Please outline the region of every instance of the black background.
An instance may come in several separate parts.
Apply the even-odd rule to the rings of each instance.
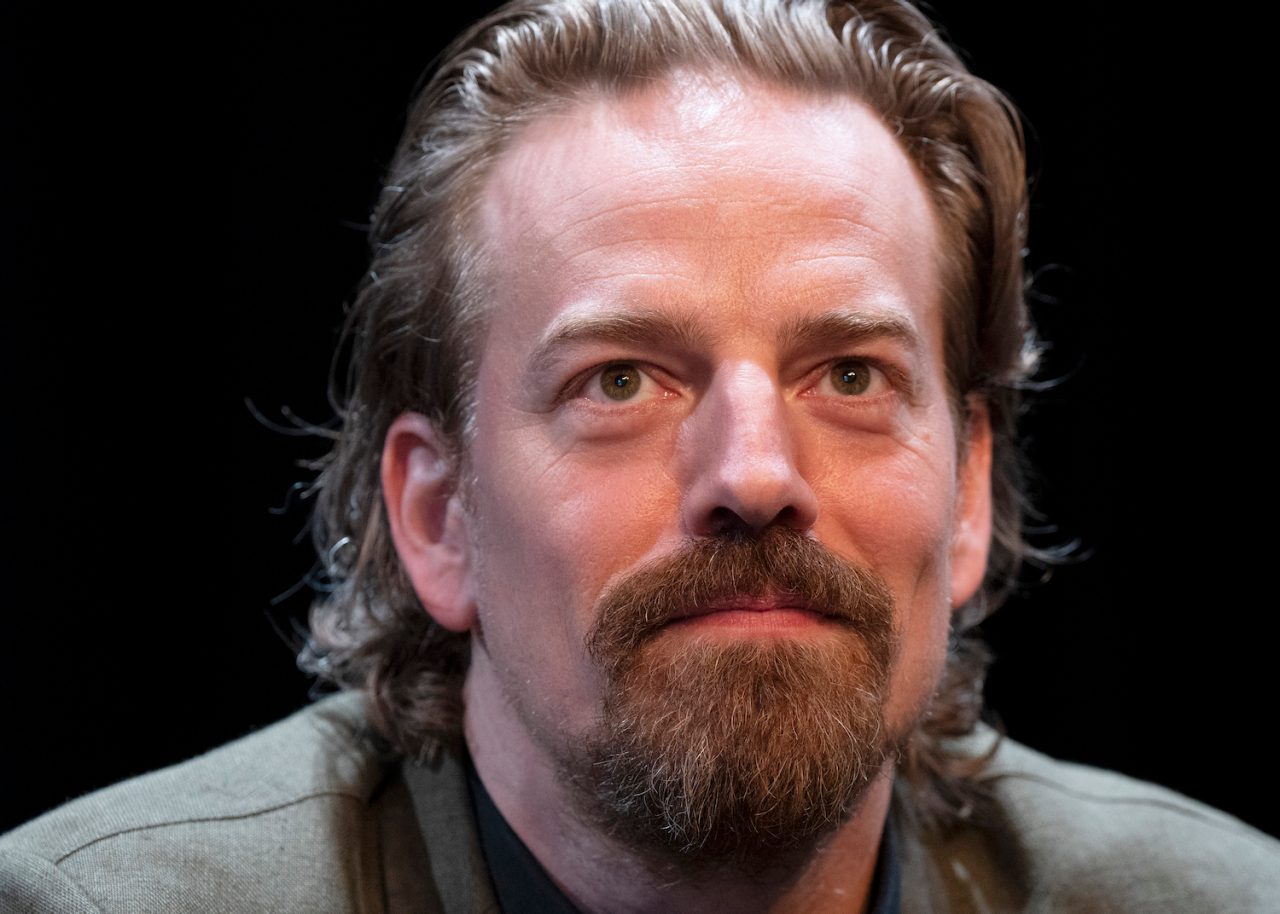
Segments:
[[[0,831],[90,789],[185,758],[279,718],[307,701],[309,686],[277,631],[306,616],[307,507],[287,498],[291,483],[310,477],[295,462],[322,453],[322,442],[274,433],[253,417],[247,403],[281,423],[283,407],[312,422],[329,418],[324,385],[343,309],[365,265],[364,224],[417,78],[445,41],[484,5],[455,12],[315,4],[304,14],[248,7],[215,19],[66,15],[14,4],[4,13],[3,362],[5,598],[0,659],[5,720]],[[1061,378],[1024,423],[1050,543],[1078,539],[1089,556],[1008,605],[986,628],[998,654],[989,697],[1013,736],[1051,754],[1162,782],[1276,834],[1280,826],[1267,746],[1274,717],[1269,460],[1260,442],[1267,424],[1266,343],[1242,264],[1221,232],[1220,197],[1240,193],[1218,155],[1239,131],[1204,98],[1190,53],[1206,24],[1149,20],[1096,4],[946,1],[933,9],[978,73],[1008,91],[1031,123],[1035,175],[1030,262],[1038,276],[1034,309],[1049,349],[1046,375]]]

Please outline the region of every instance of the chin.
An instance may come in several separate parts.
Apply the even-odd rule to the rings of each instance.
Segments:
[[[889,643],[846,628],[821,638],[657,638],[646,644],[612,681],[597,731],[561,760],[562,771],[587,816],[641,856],[664,868],[677,867],[686,877],[725,869],[744,873],[788,867],[807,856],[853,816],[890,759],[896,757],[899,743],[886,726],[884,711],[890,656]]]

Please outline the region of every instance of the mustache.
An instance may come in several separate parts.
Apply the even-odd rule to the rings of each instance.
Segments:
[[[875,571],[837,556],[813,538],[789,527],[772,526],[757,534],[737,530],[715,537],[693,540],[678,551],[648,564],[611,585],[598,601],[596,621],[587,640],[588,652],[607,670],[615,669],[626,657],[668,623],[702,609],[743,598],[782,599],[844,623],[877,640],[886,640],[892,627],[893,598],[886,582]]]

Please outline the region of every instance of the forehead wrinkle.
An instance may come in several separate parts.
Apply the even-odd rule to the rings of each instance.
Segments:
[[[646,257],[655,258],[665,264],[667,259],[664,255],[662,245],[686,244],[691,240],[688,236],[671,235],[601,241],[565,256],[564,263],[571,264],[608,252],[636,248],[639,256],[634,259],[641,263]],[[789,256],[775,265],[782,267],[823,262],[845,262],[851,267],[860,264],[880,265],[882,259],[876,255],[837,250],[802,256]],[[591,273],[591,283],[626,276],[651,277],[666,279],[688,279],[689,275],[664,266],[662,272],[630,269],[607,273]],[[718,246],[724,242],[744,240],[758,242],[762,241],[754,230],[745,230],[736,233],[718,232],[712,240],[702,236],[694,239],[701,243]],[[803,230],[776,230],[767,240],[772,241],[771,249],[776,250],[780,242],[793,236],[805,237]],[[739,275],[739,285],[750,278],[754,270],[747,270]],[[729,264],[722,262],[716,265],[716,270],[723,275],[729,269]]]
[[[553,219],[540,219],[535,227],[540,238],[539,246],[565,247],[567,263],[577,263],[597,255],[630,248],[640,255],[668,260],[664,247],[695,242],[701,247],[743,241],[764,246],[757,252],[778,251],[780,243],[792,237],[805,238],[821,226],[836,236],[821,242],[819,248],[806,256],[789,255],[775,261],[772,253],[759,266],[766,262],[779,267],[840,257],[873,263],[894,250],[894,232],[882,223],[902,217],[891,211],[878,215],[884,204],[851,187],[849,194],[833,198],[809,198],[799,193],[776,199],[773,195],[710,193],[699,196],[680,194],[657,199],[616,202],[609,207],[557,226]],[[750,211],[761,204],[778,216],[766,235],[759,231],[758,214]],[[691,214],[704,212],[706,217],[683,221],[669,218],[676,209]],[[858,253],[848,249],[848,242],[860,237],[868,252]],[[742,206],[754,219],[744,223],[735,213]],[[918,241],[922,250],[932,249],[931,238],[922,236]],[[804,225],[792,225],[793,218],[803,218]],[[575,243],[574,239],[588,239],[588,244]],[[717,259],[717,267],[724,270],[725,264]]]
[[[618,175],[610,172],[595,180],[571,192],[561,195],[556,202],[557,208],[566,206],[581,198],[610,185],[616,182]],[[648,165],[632,164],[627,171],[627,176],[631,178],[655,177],[668,173],[676,166],[670,160],[662,163]]]
[[[658,257],[664,244],[672,245],[687,242],[686,238],[673,236],[638,239],[630,238],[599,242],[565,256],[563,261],[567,265],[574,264],[585,259],[589,260],[611,250],[624,249],[637,246],[641,248],[641,253],[650,257]],[[663,279],[687,279],[687,276],[672,269],[667,270],[664,265],[662,273],[635,269],[623,270],[613,273],[602,273],[592,272],[590,282],[595,283],[623,276],[633,276],[640,277],[651,275]],[[635,261],[643,261],[643,257],[636,257]],[[657,250],[653,249],[655,245],[659,246]]]
[[[647,196],[644,200],[621,201],[611,200],[608,205],[584,216],[557,226],[557,234],[567,234],[576,230],[581,230],[603,218],[615,217],[622,214],[655,209],[661,211],[674,204],[685,203],[691,208],[708,202],[708,198],[694,196],[687,193],[679,193],[664,197]]]
[[[793,200],[770,201],[771,207],[784,213],[799,212],[809,216],[812,223],[844,227],[848,238],[858,234],[866,240],[869,249],[865,252],[850,250],[838,239],[824,240],[805,253],[791,252],[779,258],[784,242],[792,238],[806,239],[813,233],[813,226],[794,226],[782,219],[764,236],[756,224],[738,225],[724,210],[740,201],[708,198],[698,203],[713,205],[707,220],[701,220],[681,232],[671,233],[674,226],[668,219],[651,226],[652,231],[619,231],[611,226],[609,231],[590,233],[590,227],[620,211],[630,210],[637,215],[651,205],[652,201],[619,207],[612,213],[598,213],[544,234],[540,244],[565,248],[564,263],[573,264],[612,255],[632,258],[636,266],[653,261],[666,264],[671,260],[665,252],[669,247],[695,243],[701,249],[710,244],[715,251],[723,244],[741,241],[755,244],[764,260],[752,260],[755,267],[782,268],[814,263],[843,261],[856,270],[867,263],[873,273],[893,246],[892,233],[871,221],[823,211],[834,207],[806,207],[803,201]],[[715,259],[715,269],[723,274],[730,266],[722,260]],[[572,238],[590,237],[589,245],[573,244]],[[654,205],[656,218],[665,215],[664,206]],[[751,271],[747,270],[740,278],[745,280]],[[593,275],[592,281],[606,277]],[[727,218],[718,224],[721,215]]]
[[[806,174],[797,173],[794,163],[783,161],[776,164],[756,162],[752,163],[716,161],[713,148],[701,147],[695,151],[701,155],[688,154],[678,158],[666,153],[661,164],[643,164],[637,161],[641,156],[628,156],[625,162],[613,162],[603,175],[568,192],[558,194],[553,203],[552,213],[587,196],[604,194],[607,201],[620,182],[630,188],[638,177],[662,180],[668,184],[680,179],[691,187],[668,198],[650,197],[654,203],[684,196],[699,203],[707,199],[706,186],[729,178],[750,192],[741,195],[737,202],[761,203],[760,178],[783,177],[799,186],[802,191],[812,191],[815,197],[845,192],[865,205],[878,203],[867,189],[851,179],[849,171],[811,171]],[[803,206],[813,203],[806,192],[771,201],[780,206]],[[545,178],[545,173],[526,168],[529,173],[525,180]],[[850,163],[873,177],[877,177],[871,169],[859,162]],[[639,147],[642,154],[651,156],[655,151],[651,146]],[[757,145],[750,150],[759,153]]]
[[[737,206],[766,206],[786,214],[800,214],[815,220],[841,225],[885,239],[890,235],[879,223],[888,220],[899,221],[902,215],[889,209],[865,188],[849,181],[847,175],[830,175],[830,182],[806,176],[802,179],[784,169],[735,168],[730,169],[736,182],[742,184],[737,193],[716,186],[717,180],[725,177],[724,169],[713,176],[690,172],[690,187],[663,196],[647,195],[641,200],[620,199],[616,196],[606,196],[593,211],[555,226],[555,234],[567,234],[588,229],[599,221],[629,214],[642,216],[648,209],[662,213],[665,208],[678,207],[690,210],[707,209],[714,215]],[[782,197],[759,190],[751,177],[764,177],[777,171],[798,184],[794,191]],[[547,218],[567,204],[569,197],[554,202],[550,211],[540,216],[537,223],[546,226],[554,220]],[[612,176],[593,185],[592,190],[608,191],[619,179]],[[572,197],[577,198],[591,192],[584,190]],[[683,169],[660,169],[665,172]]]
[[[836,250],[828,253],[816,253],[811,255],[790,257],[787,262],[787,266],[833,262],[838,263],[847,263],[851,265],[869,263],[876,266],[880,265],[880,258],[873,255]],[[846,280],[857,277],[857,273],[852,276],[845,276]]]

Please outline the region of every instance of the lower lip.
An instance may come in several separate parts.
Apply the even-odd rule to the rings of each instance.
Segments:
[[[751,632],[792,631],[825,627],[834,624],[834,620],[810,611],[787,608],[765,610],[745,610],[731,609],[684,617],[674,621],[668,626],[699,630],[722,629]]]

